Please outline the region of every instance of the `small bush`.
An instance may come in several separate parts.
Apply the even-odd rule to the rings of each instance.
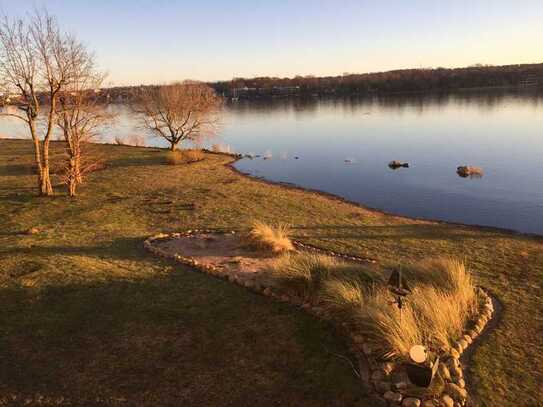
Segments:
[[[186,164],[203,160],[205,156],[201,150],[192,149],[190,150],[181,150],[169,151],[166,155],[166,163],[170,165],[175,165]]]
[[[168,151],[165,158],[167,164],[172,165],[178,165],[183,163],[183,159],[182,154],[180,151]]]
[[[205,157],[204,153],[200,150],[196,149],[190,149],[188,150],[184,150],[183,149],[182,154],[184,158],[187,163],[195,162],[203,160]]]
[[[249,238],[254,245],[260,248],[270,250],[274,253],[280,253],[294,250],[293,244],[288,236],[290,231],[287,225],[281,225],[271,226],[262,222],[254,222],[252,228],[249,233]]]

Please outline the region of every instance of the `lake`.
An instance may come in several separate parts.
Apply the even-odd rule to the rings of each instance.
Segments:
[[[506,228],[522,232],[543,234],[543,93],[520,91],[471,91],[462,93],[390,96],[340,99],[282,99],[230,102],[227,106],[220,135],[206,144],[221,144],[225,150],[261,156],[253,159],[245,158],[236,163],[236,168],[253,176],[328,192],[362,204],[388,212],[413,217]],[[105,131],[103,141],[112,141],[114,136],[141,133],[127,108],[113,105],[120,114],[116,125]],[[459,165],[481,166],[485,174],[480,178],[460,178],[455,171]],[[18,125],[9,120],[1,120],[0,135],[16,137],[24,134]],[[409,168],[390,169],[387,164],[393,160],[408,162]],[[165,145],[152,137],[147,142],[152,145]]]

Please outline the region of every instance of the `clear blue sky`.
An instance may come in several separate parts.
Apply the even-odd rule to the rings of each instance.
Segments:
[[[543,0],[383,0],[379,1],[351,0],[230,0],[226,1],[210,0],[0,0],[1,10],[9,15],[20,15],[36,6],[45,5],[67,30],[74,33],[96,52],[100,65],[109,72],[109,82],[115,84],[160,83],[188,78],[203,80],[230,79],[234,76],[252,76],[338,75],[344,72],[368,72],[410,67],[465,66],[477,63],[498,64],[543,62]]]

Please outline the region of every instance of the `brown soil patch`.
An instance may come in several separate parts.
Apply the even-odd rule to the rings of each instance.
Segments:
[[[266,277],[267,271],[277,257],[265,251],[254,248],[243,235],[234,234],[202,233],[202,234],[184,236],[155,242],[156,246],[169,254],[192,258],[202,265],[215,267],[218,273],[223,273],[227,276],[232,276],[243,281],[252,280],[272,285],[272,281]]]

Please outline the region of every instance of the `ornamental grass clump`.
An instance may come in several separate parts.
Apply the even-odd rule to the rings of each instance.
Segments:
[[[477,308],[477,292],[471,276],[465,267],[464,263],[456,259],[444,258],[434,258],[419,263],[410,268],[409,273],[420,282],[411,295],[411,305],[418,315],[420,328],[429,342],[436,346],[450,347],[453,341],[457,340],[468,321],[475,315]]]
[[[326,310],[332,317],[348,323],[369,342],[373,343],[383,356],[391,358],[400,357],[407,354],[412,345],[423,343],[423,338],[418,326],[416,315],[410,307],[403,307],[401,319],[398,308],[394,305],[389,291],[382,286],[364,286],[357,282],[336,280],[332,280],[324,283],[322,298]]]
[[[335,257],[326,255],[306,252],[300,252],[282,256],[275,261],[271,268],[271,275],[282,284],[282,288],[303,300],[322,300],[323,293],[322,288],[326,285],[336,284],[339,291],[342,287],[341,283],[345,285],[344,289],[348,291],[347,283],[352,284],[354,288],[359,285],[363,286],[379,280],[379,274],[375,271],[366,269],[359,264],[345,262]]]
[[[273,226],[258,221],[254,222],[248,236],[251,243],[253,245],[260,249],[270,250],[274,253],[280,253],[294,250],[294,247],[289,237],[290,229],[287,225],[281,224]]]
[[[315,293],[320,287],[322,282],[328,278],[331,270],[335,265],[335,259],[329,256],[310,253],[294,253],[292,254],[287,254],[278,258],[271,267],[270,271],[273,278],[279,282],[280,287],[291,295],[295,296],[305,301],[315,297]]]
[[[401,314],[392,294],[383,284],[372,284],[359,280],[353,282],[352,278],[342,279],[337,275],[323,284],[321,298],[328,314],[340,322],[347,322],[379,348],[383,356],[393,358],[406,358],[410,348],[418,343],[432,348],[451,347],[452,343],[459,338],[467,323],[475,314],[477,302],[476,290],[470,275],[462,262],[452,259],[439,258],[424,261],[405,269],[406,278],[414,288],[403,303]]]
[[[462,310],[468,315],[475,312],[477,304],[477,298],[475,285],[471,276],[462,261],[456,259],[443,257],[438,257],[424,260],[406,268],[404,272],[407,278],[411,279],[421,286],[430,286],[454,297],[454,301],[457,301]]]

